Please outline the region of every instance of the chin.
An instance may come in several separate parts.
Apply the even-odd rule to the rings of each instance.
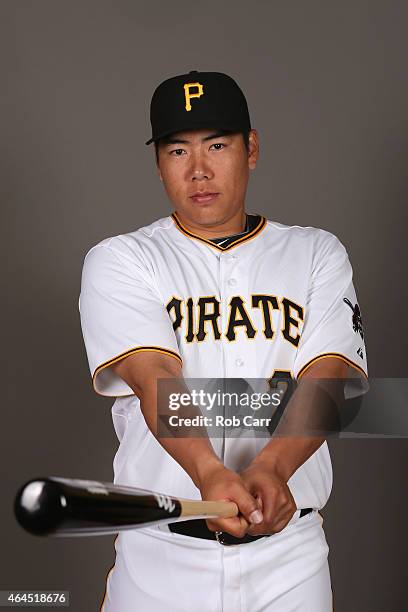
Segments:
[[[207,206],[209,207],[204,207],[197,210],[189,210],[189,217],[193,220],[198,223],[204,224],[211,225],[219,223],[223,221],[225,217],[223,211],[217,210],[213,207]]]

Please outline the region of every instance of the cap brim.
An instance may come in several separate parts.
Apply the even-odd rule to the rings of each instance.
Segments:
[[[151,138],[144,144],[148,145],[155,141],[159,140],[166,137],[178,132],[197,129],[217,129],[224,130],[231,133],[240,132],[247,129],[250,130],[251,126],[250,125],[246,126],[233,124],[228,124],[228,121],[213,120],[209,119],[209,120],[195,122],[165,131],[157,136],[156,138]]]

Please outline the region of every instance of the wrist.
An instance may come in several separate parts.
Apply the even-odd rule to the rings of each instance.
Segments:
[[[291,476],[294,471],[290,469],[287,461],[283,461],[281,457],[276,454],[272,452],[265,452],[261,451],[252,461],[250,465],[254,467],[262,467],[266,471],[270,473],[287,482]]]
[[[324,441],[324,437],[276,437],[271,440],[258,454],[254,459],[256,465],[260,463],[287,482],[296,471],[321,445]]]
[[[191,476],[195,485],[200,488],[205,478],[207,478],[210,473],[217,470],[226,470],[225,466],[215,453],[211,453],[204,457],[200,457],[196,464],[195,464],[193,472]]]

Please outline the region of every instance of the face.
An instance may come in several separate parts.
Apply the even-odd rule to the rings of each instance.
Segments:
[[[250,170],[255,168],[259,150],[256,130],[251,130],[249,137],[249,150],[247,151],[242,134],[221,135],[215,130],[206,129],[180,132],[171,135],[170,140],[159,142],[158,155],[158,171],[168,196],[180,218],[195,226],[207,228],[220,226],[244,210],[245,197]]]

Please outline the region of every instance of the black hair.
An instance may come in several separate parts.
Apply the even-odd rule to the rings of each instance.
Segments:
[[[250,130],[246,130],[241,132],[231,132],[227,130],[224,130],[225,134],[241,133],[243,138],[244,144],[247,151],[248,153],[249,149],[249,136]],[[161,141],[166,143],[166,138],[162,138],[164,139],[159,139],[155,141],[154,142],[156,161],[158,165],[159,155],[159,145]]]

